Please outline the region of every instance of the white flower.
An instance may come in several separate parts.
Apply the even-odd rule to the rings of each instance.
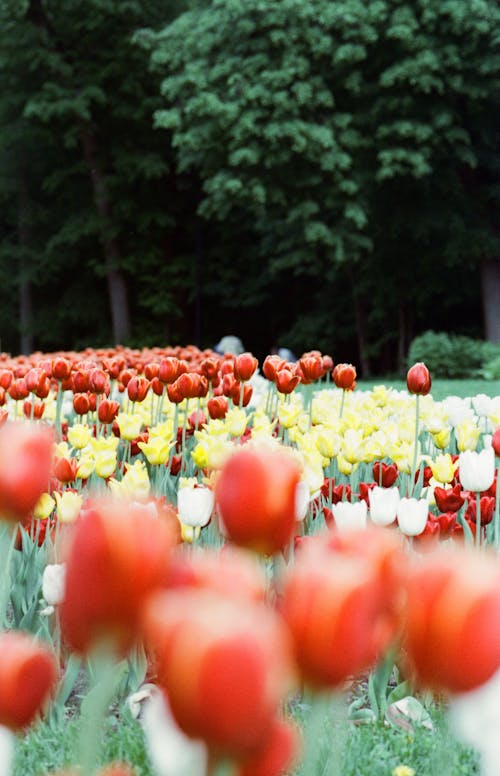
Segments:
[[[399,489],[396,487],[387,488],[376,486],[369,491],[370,517],[372,522],[378,525],[386,526],[391,524],[395,520],[398,506],[400,499]]]
[[[203,527],[209,522],[214,506],[214,492],[205,486],[193,487],[179,487],[177,506],[180,521],[185,525]]]
[[[15,749],[15,738],[13,733],[7,728],[0,725],[0,776],[11,776]]]
[[[48,564],[44,570],[42,578],[42,596],[50,608],[61,603],[64,598],[66,568],[65,564]]]
[[[207,750],[203,743],[189,738],[179,729],[160,690],[150,692],[150,697],[144,700],[144,705],[141,723],[145,734],[146,744],[154,771],[157,776],[205,776],[207,768]]]
[[[301,521],[305,519],[309,506],[310,492],[308,483],[302,480],[297,484],[295,496],[295,516],[297,521]]]
[[[332,510],[336,526],[339,531],[361,529],[366,527],[367,515],[367,506],[366,501],[362,500],[354,503],[348,502],[339,502],[332,506]]]
[[[465,420],[472,420],[474,417],[474,413],[470,405],[470,398],[463,399],[456,396],[449,396],[442,401],[441,405],[443,408],[450,424],[455,427],[457,426]]]
[[[491,679],[479,687],[469,692],[456,696],[451,700],[449,710],[451,723],[456,733],[466,744],[471,745],[480,752],[482,765],[481,772],[482,776],[498,776],[498,764],[500,760],[500,739],[498,735],[498,731],[500,724],[500,705],[499,701],[500,687],[500,671],[497,671]]]
[[[428,503],[426,498],[422,499],[408,498],[404,497],[400,499],[397,509],[397,519],[401,532],[408,536],[415,536],[420,534],[424,531],[428,516]]]
[[[494,480],[495,474],[495,455],[494,450],[491,446],[484,449],[479,453],[473,451],[467,450],[461,453],[459,457],[459,465],[460,481],[464,490],[475,491],[481,492],[489,489]]]

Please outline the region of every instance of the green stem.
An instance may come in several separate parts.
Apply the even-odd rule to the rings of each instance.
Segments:
[[[10,567],[16,538],[16,526],[13,531],[11,526],[0,519],[0,629],[6,626],[6,615],[11,589]]]
[[[342,394],[341,403],[340,407],[339,418],[342,418],[343,413],[344,409],[345,399],[346,394],[346,390],[344,389],[342,389]]]
[[[479,490],[476,494],[476,532],[475,543],[478,548],[481,544],[481,513],[480,494]]]
[[[499,541],[499,533],[500,511],[500,462],[497,466],[496,491],[495,500],[494,527],[494,546],[498,551]]]
[[[411,470],[411,477],[409,487],[409,495],[412,495],[415,488],[415,477],[417,460],[418,448],[419,426],[419,409],[420,395],[416,393],[415,416],[415,434],[414,445],[413,458]]]

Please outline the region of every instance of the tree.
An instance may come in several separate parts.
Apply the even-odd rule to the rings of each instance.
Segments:
[[[360,357],[364,375],[370,371],[370,355],[375,352],[372,332],[374,289],[383,285],[376,311],[377,326],[393,331],[399,318],[400,366],[431,268],[434,278],[441,271],[438,287],[443,289],[452,264],[465,272],[471,263],[499,255],[497,238],[492,229],[493,198],[498,189],[496,173],[491,174],[496,135],[493,106],[499,83],[495,39],[500,10],[493,0],[374,0],[368,3],[355,0],[215,0],[209,8],[186,13],[158,34],[142,32],[139,40],[152,51],[152,64],[163,76],[162,92],[166,106],[155,114],[157,126],[166,129],[177,154],[179,172],[200,176],[204,193],[197,211],[213,226],[234,234],[255,235],[250,251],[242,250],[236,267],[223,262],[215,270],[217,277],[245,274],[244,292],[232,296],[235,303],[274,279],[321,277],[323,292],[314,311],[318,335],[333,295],[349,293],[357,332]],[[489,185],[474,197],[469,178],[484,180],[486,170],[490,171]],[[415,286],[415,263],[422,265],[422,282]],[[383,272],[389,254],[398,272]],[[461,225],[452,235],[445,227],[451,222]],[[410,203],[423,202],[432,204],[420,211]],[[449,185],[454,196],[442,196]]]

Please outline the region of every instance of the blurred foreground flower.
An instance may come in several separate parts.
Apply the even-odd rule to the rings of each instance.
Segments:
[[[264,554],[272,554],[284,548],[292,538],[295,526],[297,489],[300,477],[300,469],[294,458],[288,453],[278,449],[263,449],[242,447],[231,456],[222,470],[216,486],[216,499],[225,530],[230,539],[239,544]]]
[[[119,501],[99,501],[93,508],[82,514],[76,523],[67,559],[65,594],[60,611],[62,633],[68,644],[75,651],[84,653],[102,641],[109,643],[124,653],[138,637],[138,624],[145,598],[164,583],[168,568],[170,553],[177,536],[172,514],[154,517],[140,504],[129,504]]]
[[[0,518],[16,521],[25,518],[34,508],[40,497],[47,489],[52,463],[52,450],[53,436],[48,428],[19,422],[6,424],[0,428]]]
[[[0,634],[0,724],[12,730],[18,730],[30,725],[41,710],[54,688],[57,677],[56,663],[53,655],[46,646],[24,632],[10,631]]]
[[[437,691],[455,693],[468,691],[486,682],[500,668],[500,568],[496,556],[463,548],[453,550],[437,551],[415,561],[411,565],[406,586],[407,599],[403,646],[408,665],[418,685]]]

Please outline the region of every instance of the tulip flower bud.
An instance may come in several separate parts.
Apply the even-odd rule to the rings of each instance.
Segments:
[[[169,384],[173,383],[176,380],[180,373],[179,368],[179,359],[172,357],[167,357],[161,361],[159,366],[158,377],[162,383]]]
[[[23,400],[27,398],[29,394],[29,391],[27,387],[26,382],[24,378],[16,378],[10,385],[8,392],[11,398],[15,401]]]
[[[89,374],[90,374],[88,370],[78,370],[73,372],[71,376],[72,384],[74,393],[86,393],[89,389]]]
[[[297,554],[295,564],[287,572],[284,580],[281,612],[292,634],[296,660],[305,681],[316,687],[332,688],[341,685],[347,677],[361,673],[373,665],[396,636],[400,628],[401,606],[400,589],[405,563],[400,543],[394,534],[383,529],[371,528],[341,534],[336,532],[309,538]]]
[[[7,423],[0,430],[0,519],[20,520],[32,512],[40,496],[47,488],[52,462],[52,434],[45,428],[39,428],[21,424]]]
[[[105,372],[101,369],[93,369],[89,375],[89,390],[97,394],[101,394],[109,391],[109,384],[107,376]]]
[[[407,388],[410,393],[420,395],[428,395],[431,389],[431,377],[428,369],[423,362],[418,362],[410,368],[407,374]]]
[[[226,398],[222,396],[217,397],[213,397],[207,401],[207,408],[211,419],[223,419],[228,411],[228,403]]]
[[[118,414],[120,410],[119,402],[107,399],[105,399],[100,402],[98,410],[98,417],[100,422],[104,424],[110,424],[114,421]]]
[[[44,413],[45,405],[43,401],[34,401],[26,400],[23,404],[23,413],[26,418],[31,419],[41,419]]]
[[[78,393],[73,396],[73,407],[76,414],[80,415],[84,415],[88,413],[90,408],[90,400],[88,394],[84,393]]]
[[[335,385],[339,388],[345,390],[353,390],[356,385],[356,379],[357,375],[355,367],[351,364],[344,363],[335,365],[332,374],[332,378]]]
[[[135,402],[142,402],[146,398],[150,385],[149,381],[145,377],[139,376],[134,376],[127,382],[127,391],[130,401]]]
[[[138,637],[138,625],[145,599],[163,584],[168,567],[170,553],[176,536],[177,527],[161,518],[150,516],[142,507],[131,505],[126,508],[122,502],[102,501],[77,519],[67,559],[65,597],[60,609],[62,633],[70,648],[84,655],[101,640],[111,641],[120,653],[125,653]]]
[[[0,369],[0,385],[4,390],[8,390],[13,379],[13,372],[9,369]]]
[[[388,488],[376,486],[369,491],[369,496],[370,518],[374,524],[384,526],[389,525],[395,521],[400,498],[398,487]]]
[[[495,452],[492,446],[484,449],[479,453],[469,450],[460,453],[459,460],[459,469],[460,481],[464,490],[480,492],[488,490],[491,486],[495,477]]]
[[[60,457],[55,459],[53,467],[53,473],[57,480],[62,483],[68,483],[72,482],[76,479],[78,466],[78,460],[74,458],[69,459],[65,457]]]
[[[406,620],[403,646],[413,675],[419,685],[433,690],[454,693],[466,692],[486,682],[500,668],[500,574],[497,559],[483,552],[479,554],[467,549],[435,552],[422,558],[411,566],[406,589]]]
[[[61,381],[66,379],[70,376],[72,367],[71,363],[68,359],[61,357],[57,357],[52,360],[51,369],[52,376],[57,380]]]
[[[203,527],[209,523],[211,517],[214,505],[214,492],[205,486],[198,486],[194,483],[181,479],[178,491],[178,500],[177,504],[180,522],[186,525]]]
[[[367,503],[363,500],[353,503],[346,501],[340,501],[332,506],[332,511],[336,528],[340,531],[358,530],[366,527],[367,513]]]
[[[190,737],[202,739],[214,753],[244,758],[264,747],[279,704],[290,688],[292,674],[289,636],[278,615],[265,605],[225,597],[208,590],[185,589],[153,595],[146,604],[143,619],[147,645],[153,651],[159,684],[166,690],[173,716],[180,728]]]
[[[242,447],[231,456],[223,468],[216,485],[216,499],[224,526],[230,538],[238,544],[255,550],[264,554],[271,554],[285,547],[291,539],[294,531],[296,507],[296,490],[300,477],[300,470],[294,459],[284,451],[249,449]]]
[[[282,368],[276,374],[275,382],[278,392],[286,395],[292,393],[293,391],[300,381],[300,376],[295,372],[293,372],[287,368]]]
[[[267,379],[271,381],[275,381],[277,372],[286,365],[286,361],[278,355],[268,355],[265,359],[262,366],[262,371],[264,375]]]
[[[386,488],[391,487],[396,481],[399,475],[399,471],[396,464],[388,464],[378,461],[373,464],[372,471],[374,480],[376,484]]]
[[[14,730],[19,730],[31,724],[44,705],[55,685],[57,674],[56,664],[52,653],[48,648],[37,642],[27,633],[14,631],[0,633],[0,724]]]
[[[321,356],[303,356],[299,361],[299,372],[301,380],[304,384],[309,384],[319,379],[322,375],[323,366]]]
[[[407,536],[417,536],[423,532],[428,518],[428,503],[426,499],[419,499],[402,497],[399,501],[397,509],[397,519],[400,530]]]
[[[250,353],[246,352],[237,356],[234,362],[234,374],[236,379],[243,382],[251,379],[256,370],[258,365],[258,360]]]
[[[151,382],[154,378],[158,378],[160,365],[156,362],[150,362],[144,366],[144,376]]]

